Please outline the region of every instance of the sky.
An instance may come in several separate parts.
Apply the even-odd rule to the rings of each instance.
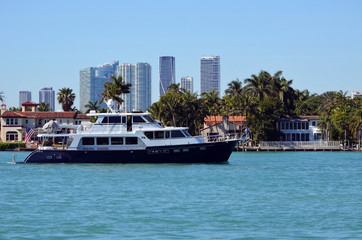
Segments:
[[[219,54],[221,61],[221,95],[223,95],[228,83],[236,79],[243,80],[263,70],[272,74],[281,70],[286,80],[293,80],[292,88],[302,90],[307,89],[312,93],[322,94],[327,91],[347,91],[362,90],[362,0],[262,0],[248,1],[244,0],[202,1],[189,0],[177,1],[146,0],[130,1],[113,0],[103,1],[81,0],[45,1],[37,0],[0,0],[0,91],[4,92],[6,108],[19,105],[19,91],[32,91],[32,101],[39,103],[39,89],[52,86],[56,93],[63,87],[71,88],[76,95],[75,106],[79,107],[79,72],[81,68],[92,67],[115,60],[124,63],[148,62],[152,68],[152,103],[159,100],[159,56],[174,56],[176,64],[176,83],[180,82],[181,76],[190,76],[194,78],[194,90],[200,93],[200,58]],[[56,110],[61,110],[60,105],[56,104]]]

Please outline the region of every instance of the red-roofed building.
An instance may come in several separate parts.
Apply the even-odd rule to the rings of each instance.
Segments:
[[[1,142],[11,142],[24,141],[26,133],[26,126],[29,125],[35,132],[31,140],[36,140],[37,136],[38,128],[40,128],[46,123],[52,120],[56,121],[60,125],[79,125],[83,123],[89,123],[89,117],[84,114],[77,114],[77,112],[42,112],[36,110],[38,104],[29,101],[22,104],[22,111],[12,112],[6,110],[6,105],[4,104],[1,105],[1,114],[0,119],[1,127],[0,132]],[[31,112],[26,110],[31,109]]]
[[[226,135],[230,134],[232,135],[236,134],[240,135],[242,131],[243,128],[245,128],[245,124],[246,120],[245,116],[207,116],[204,120],[204,127],[201,131],[201,135],[203,136],[222,135]]]

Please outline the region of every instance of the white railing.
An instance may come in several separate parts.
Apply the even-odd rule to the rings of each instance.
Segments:
[[[219,135],[203,136],[199,136],[204,139],[205,142],[218,142],[223,141],[234,140],[239,138],[238,134],[227,134],[223,135]]]
[[[262,148],[278,148],[282,149],[286,148],[293,149],[302,149],[327,148],[325,149],[330,148],[336,149],[340,147],[340,142],[338,141],[263,141],[265,142],[260,142],[259,147]]]

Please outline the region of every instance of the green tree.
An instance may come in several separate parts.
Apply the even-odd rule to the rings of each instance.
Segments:
[[[264,101],[264,98],[269,97],[275,95],[275,92],[273,88],[274,87],[274,83],[280,76],[282,72],[280,71],[279,71],[272,76],[267,72],[266,71],[262,71],[257,75],[251,75],[251,78],[248,78],[244,80],[245,86],[244,85],[244,90],[248,95],[256,98],[260,101]]]
[[[101,103],[110,99],[116,101],[119,110],[119,106],[125,101],[121,98],[121,94],[126,94],[130,93],[130,89],[132,85],[133,84],[127,83],[125,83],[122,79],[122,75],[117,78],[114,76],[111,77],[112,82],[108,82],[104,83],[104,92],[102,93],[102,97],[99,102],[100,103]]]
[[[75,99],[75,94],[74,94],[72,89],[68,88],[63,88],[58,90],[60,91],[56,94],[58,95],[57,99],[59,103],[60,104],[61,104],[63,111],[70,111]]]
[[[98,111],[100,108],[99,104],[98,106],[98,101],[93,102],[89,101],[88,102],[84,107],[87,108],[86,113],[88,113],[93,110],[94,111]]]
[[[48,103],[44,102],[40,102],[38,106],[38,111],[50,111],[50,108]]]

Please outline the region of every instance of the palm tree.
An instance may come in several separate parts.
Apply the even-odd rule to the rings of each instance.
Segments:
[[[0,101],[3,102],[5,101],[4,93],[1,91],[0,92]]]
[[[180,83],[172,83],[172,85],[171,83],[167,89],[168,92],[182,93],[184,89],[181,89],[180,87]]]
[[[44,102],[40,102],[38,106],[38,111],[50,111],[50,108],[48,103]]]
[[[89,101],[84,107],[88,108],[86,112],[87,113],[89,113],[91,110],[96,111],[100,109],[100,107],[97,103],[99,102],[97,101],[93,102]]]
[[[104,92],[102,93],[102,97],[99,101],[99,103],[101,103],[110,99],[111,99],[117,102],[118,109],[119,107],[124,101],[120,96],[122,95],[120,94],[126,94],[130,93],[130,87],[133,85],[129,83],[125,83],[122,79],[122,75],[117,78],[115,76],[111,76],[112,82],[108,82],[104,83]]]
[[[262,101],[265,97],[274,95],[273,94],[273,78],[269,73],[265,71],[261,71],[258,76],[254,74],[249,78],[245,79],[244,82],[246,85],[244,88],[246,93],[251,96],[252,96],[259,99],[258,100]]]
[[[228,84],[228,89],[225,90],[225,94],[228,96],[232,97],[233,96],[240,96],[242,92],[242,83],[239,79],[235,79],[237,80],[234,80]]]
[[[61,88],[63,89],[59,89],[59,92],[56,94],[58,95],[57,99],[58,101],[62,106],[63,111],[70,111],[75,99],[75,95],[72,91],[74,90],[67,88]]]
[[[201,94],[201,96],[207,109],[208,113],[208,115],[210,115],[214,116],[215,120],[215,125],[216,123],[216,117],[218,114],[220,110],[220,104],[219,106],[220,99],[218,96],[219,92],[214,89],[210,92],[205,92]],[[217,128],[217,125],[216,126]]]
[[[288,112],[294,109],[294,90],[291,86],[293,82],[293,80],[286,80],[283,76],[280,80],[280,78],[275,79],[274,82],[275,89],[278,94],[278,96],[282,103],[283,103],[285,112],[289,113]]]

